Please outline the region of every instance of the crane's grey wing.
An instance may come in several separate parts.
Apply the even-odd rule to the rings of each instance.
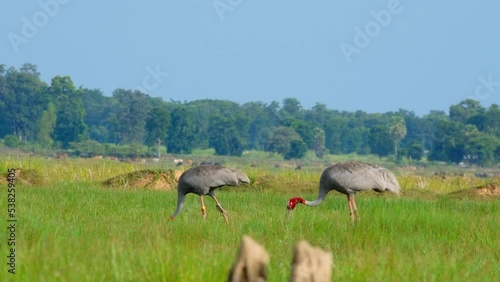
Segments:
[[[236,176],[232,170],[228,168],[220,166],[203,165],[196,167],[192,168],[184,172],[181,176],[179,180],[179,189],[184,191],[186,193],[195,193],[200,195],[204,195],[209,193],[210,189],[219,187],[227,185],[232,185],[230,186],[238,185],[238,180]]]
[[[388,190],[398,194],[400,189],[394,174],[385,168],[370,164],[359,162],[348,162],[331,166],[326,172],[328,175],[328,179],[334,183],[329,184],[338,187],[339,189],[349,193],[354,193],[360,191],[373,189],[380,192]]]

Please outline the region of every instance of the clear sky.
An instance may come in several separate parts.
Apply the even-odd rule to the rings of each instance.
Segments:
[[[500,104],[500,0],[469,1],[377,0],[321,0],[315,1],[273,0],[147,0],[143,1],[41,0],[37,1],[3,1],[0,5],[0,63],[18,68],[25,62],[36,64],[45,82],[57,75],[69,75],[77,86],[100,89],[109,97],[115,88],[140,89],[155,97],[183,102],[208,98],[230,100],[241,104],[252,100],[268,103],[290,97],[298,99],[306,110],[320,102],[336,110],[378,112],[396,111],[401,108],[423,115],[432,110],[444,110],[468,97],[475,97],[485,106],[495,103]]]

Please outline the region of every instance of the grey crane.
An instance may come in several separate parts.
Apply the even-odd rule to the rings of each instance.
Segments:
[[[308,201],[299,197],[291,198],[288,203],[287,207],[289,211],[293,210],[298,202],[307,206],[316,206],[320,204],[331,190],[335,190],[343,194],[347,195],[347,197],[351,220],[359,217],[354,196],[357,192],[367,190],[372,190],[380,192],[390,191],[399,195],[401,190],[398,182],[394,174],[387,169],[380,166],[375,165],[358,161],[346,161],[348,162],[338,163],[327,168],[323,172],[320,178],[319,191],[317,198],[313,201]]]
[[[200,165],[189,169],[180,176],[178,184],[178,200],[177,207],[171,217],[172,221],[183,208],[185,196],[189,193],[193,193],[199,195],[201,200],[201,208],[203,219],[206,219],[206,209],[204,203],[204,196],[207,195],[214,199],[217,204],[217,208],[225,219],[226,223],[228,222],[227,212],[222,207],[220,203],[215,196],[215,189],[224,186],[238,186],[242,183],[250,183],[249,178],[242,172],[238,170],[216,165]]]

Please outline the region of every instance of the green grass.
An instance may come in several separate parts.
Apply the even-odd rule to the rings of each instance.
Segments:
[[[251,186],[221,188],[216,194],[229,215],[228,226],[218,213],[212,200],[206,197],[207,217],[204,222],[201,217],[199,196],[187,195],[185,208],[174,221],[167,220],[176,206],[176,191],[155,191],[112,189],[101,187],[98,183],[107,178],[138,169],[134,165],[99,160],[67,160],[63,161],[32,159],[19,160],[7,159],[0,163],[3,173],[10,167],[39,170],[47,182],[43,185],[18,187],[16,200],[17,210],[17,273],[14,277],[19,281],[224,281],[236,257],[241,237],[247,234],[264,246],[270,254],[269,281],[287,281],[290,277],[293,245],[301,239],[307,240],[313,245],[332,252],[334,260],[332,280],[351,281],[493,281],[500,276],[500,203],[497,197],[450,197],[449,192],[479,185],[486,181],[456,177],[444,179],[429,177],[423,179],[410,175],[400,176],[403,196],[370,192],[360,193],[356,197],[361,220],[354,224],[350,222],[346,196],[331,191],[323,204],[314,208],[299,205],[291,215],[287,215],[286,204],[291,196],[302,196],[308,199],[315,198],[320,170],[267,169],[250,167],[244,169],[252,181]],[[0,281],[8,281],[7,265],[3,268]],[[1,200],[0,209],[6,215],[6,200]],[[6,230],[1,233],[1,247],[5,245]],[[0,255],[5,258],[7,250],[2,247]]]

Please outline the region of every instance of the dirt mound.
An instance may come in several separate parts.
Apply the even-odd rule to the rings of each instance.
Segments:
[[[491,196],[495,195],[496,196],[500,196],[500,183],[489,183],[491,184],[487,184],[477,187],[473,188],[475,193],[479,195],[487,196]]]
[[[460,196],[474,196],[485,197],[483,196],[490,197],[500,197],[500,182],[495,182],[482,185],[465,190],[458,191],[451,193],[451,195]]]
[[[19,184],[31,186],[42,185],[46,184],[46,181],[37,170],[33,169],[23,169],[17,168],[16,170],[15,168],[14,184]],[[5,185],[9,182],[8,179],[9,174],[10,173],[6,172],[1,175],[0,180],[0,185],[4,186]]]
[[[145,170],[135,171],[124,175],[120,175],[109,179],[103,182],[102,185],[109,187],[117,188],[134,189],[139,189],[146,188],[144,189],[165,190],[175,190],[177,185],[178,180],[183,171],[179,170],[170,170],[158,169],[156,170]]]

